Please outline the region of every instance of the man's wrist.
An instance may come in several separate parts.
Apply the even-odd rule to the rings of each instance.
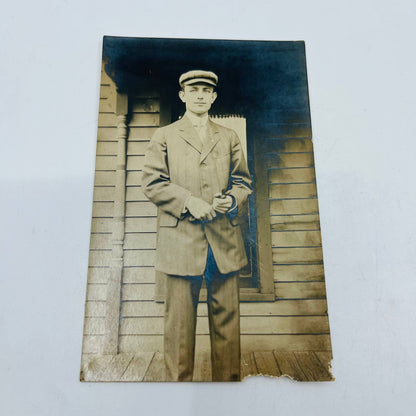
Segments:
[[[184,214],[188,212],[189,211],[188,206],[190,199],[193,197],[191,193],[186,199],[184,203],[184,206],[182,212]]]

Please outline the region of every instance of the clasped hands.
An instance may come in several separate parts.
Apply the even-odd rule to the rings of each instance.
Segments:
[[[233,204],[233,200],[231,196],[227,195],[219,194],[215,194],[215,196],[212,205],[199,198],[192,196],[189,199],[186,204],[186,207],[192,216],[192,220],[205,221],[212,221],[216,217],[217,213],[225,214]]]

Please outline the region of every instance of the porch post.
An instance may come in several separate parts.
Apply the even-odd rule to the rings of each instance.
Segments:
[[[108,354],[115,355],[118,353],[119,341],[119,334],[121,295],[121,288],[124,262],[123,253],[123,249],[125,230],[125,204],[126,182],[126,151],[127,129],[126,119],[128,111],[128,99],[127,94],[123,94],[117,93],[116,104],[117,130],[117,154],[115,178],[113,221],[112,236],[111,240],[112,246],[112,254],[106,300],[105,335],[103,354]]]

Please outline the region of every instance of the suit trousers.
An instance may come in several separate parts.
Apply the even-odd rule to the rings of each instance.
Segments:
[[[240,381],[240,324],[239,303],[238,272],[227,274],[221,274],[218,269],[210,247],[209,246],[206,268],[203,276],[186,276],[167,275],[167,290],[165,303],[164,334],[164,355],[167,381],[192,381],[193,377],[195,350],[195,337],[197,317],[197,309],[203,277],[206,281],[209,325],[211,347],[212,381]]]

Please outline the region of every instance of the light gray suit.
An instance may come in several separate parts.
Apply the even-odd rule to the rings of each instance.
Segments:
[[[237,217],[232,219],[220,213],[213,221],[204,223],[189,221],[190,217],[184,210],[185,203],[190,195],[201,198],[211,205],[215,194],[219,193],[232,195],[238,207],[242,207],[251,191],[251,179],[239,139],[234,131],[208,121],[206,137],[203,144],[187,116],[178,121],[156,131],[147,149],[143,171],[142,182],[144,194],[158,207],[158,232],[156,254],[156,269],[169,275],[168,279],[165,318],[165,359],[168,379],[187,380],[192,378],[197,298],[201,282],[195,276],[202,276],[206,271],[208,254],[212,251],[215,265],[212,286],[208,287],[208,299],[213,367],[213,380],[236,379],[236,359],[229,356],[238,354],[239,367],[239,329],[237,272],[248,263]],[[220,352],[218,345],[224,344],[221,338],[227,338],[227,324],[233,333],[227,347]],[[226,361],[233,362],[234,369],[226,370]],[[183,368],[178,370],[179,361],[187,361]],[[224,323],[224,315],[220,313],[224,309],[229,316]],[[183,318],[183,323],[178,327],[179,318]],[[238,343],[235,337],[238,329]]]

